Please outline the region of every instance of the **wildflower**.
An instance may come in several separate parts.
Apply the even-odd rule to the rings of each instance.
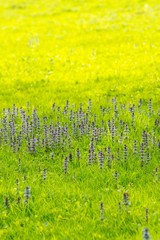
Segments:
[[[141,161],[141,165],[143,168],[144,158],[144,144],[142,143],[140,147],[140,155]]]
[[[77,159],[80,160],[80,150],[81,149],[77,148],[76,152],[77,156]]]
[[[149,212],[147,207],[145,211],[146,213],[146,221],[148,224],[148,218]]]
[[[120,158],[120,148],[117,148],[117,159],[119,162]]]
[[[98,155],[100,167],[101,171],[102,170],[104,162],[104,155],[102,151],[103,150],[99,151]]]
[[[64,161],[64,173],[66,174],[68,171],[68,157],[66,157]]]
[[[129,128],[127,124],[125,124],[124,135],[126,140],[127,139],[128,139],[129,132]]]
[[[100,220],[103,221],[105,219],[104,214],[104,205],[102,201],[100,204]]]
[[[123,139],[123,133],[121,131],[120,136],[119,142],[122,143]]]
[[[112,141],[114,142],[115,134],[116,134],[115,131],[115,123],[113,118],[111,128]]]
[[[137,140],[134,140],[133,146],[133,150],[134,154],[137,154]]]
[[[148,145],[148,137],[146,131],[143,131],[142,136],[142,142],[145,149]]]
[[[149,116],[150,116],[153,110],[152,107],[152,99],[149,99],[148,106],[148,110]]]
[[[119,174],[117,173],[119,172],[115,171],[114,176],[114,177],[117,182]]]
[[[123,202],[126,207],[126,211],[127,209],[130,204],[129,199],[129,195],[126,191],[123,195]]]
[[[150,237],[149,233],[148,228],[144,228],[143,231],[143,239],[145,240],[149,240],[150,238]]]
[[[42,176],[43,180],[46,180],[47,176],[47,170],[46,167],[43,171]]]
[[[128,160],[127,159],[128,153],[128,149],[126,143],[124,146],[124,161]]]
[[[19,194],[19,181],[20,180],[16,179],[16,194]]]
[[[29,202],[28,201],[31,195],[30,187],[28,185],[25,189],[24,194],[25,199],[24,202],[25,204]]]
[[[107,162],[108,167],[111,167],[111,148],[109,146],[107,149],[107,150],[108,164]]]
[[[91,165],[93,161],[92,156],[91,149],[89,149],[88,152],[88,164]]]

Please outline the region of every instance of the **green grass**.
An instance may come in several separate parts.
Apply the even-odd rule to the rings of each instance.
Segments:
[[[74,102],[88,99],[88,97],[97,96],[104,94],[125,96],[138,98],[142,95],[145,99],[150,95],[155,98],[158,98],[160,93],[159,74],[159,39],[160,35],[159,20],[160,5],[155,1],[119,1],[53,1],[33,1],[6,1],[1,3],[0,41],[1,51],[0,73],[1,93],[0,102],[2,106],[8,106],[8,103],[19,102],[24,104],[28,101],[35,105],[35,100],[41,105],[49,105],[54,101],[63,102],[67,98],[71,98]]]
[[[144,227],[148,227],[153,240],[160,240],[160,222],[159,206],[160,200],[159,187],[159,181],[156,180],[155,169],[159,167],[159,152],[157,146],[160,135],[160,126],[155,127],[154,121],[159,118],[158,112],[160,103],[160,53],[159,41],[160,35],[160,5],[157,0],[140,1],[136,0],[111,0],[84,0],[57,0],[35,1],[8,0],[0,2],[0,54],[0,108],[11,108],[14,103],[31,115],[34,108],[38,109],[39,117],[48,116],[47,124],[56,124],[58,114],[62,123],[66,123],[71,131],[71,124],[66,116],[50,109],[54,102],[63,109],[67,99],[70,101],[70,107],[77,111],[81,102],[86,112],[89,97],[93,102],[92,114],[96,114],[98,127],[101,127],[102,118],[107,126],[107,120],[114,118],[118,128],[118,134],[114,143],[109,135],[103,137],[101,141],[96,142],[96,153],[102,149],[111,146],[113,155],[117,155],[117,147],[120,146],[121,156],[121,162],[113,161],[110,169],[105,161],[105,166],[101,172],[98,161],[91,166],[87,166],[90,138],[86,136],[78,138],[71,134],[71,147],[68,146],[67,139],[64,152],[59,145],[54,149],[46,150],[40,147],[35,155],[28,153],[25,140],[19,152],[14,153],[8,145],[0,142],[0,167],[1,171],[0,186],[0,238],[5,240],[14,239],[56,239],[60,240],[75,239],[90,239],[137,240],[142,239],[142,231]],[[140,151],[143,130],[153,134],[156,138],[156,145],[149,143],[150,162],[143,167],[140,166],[140,152],[136,159],[132,152],[134,138],[138,143],[138,151]],[[118,119],[114,117],[113,109],[103,116],[98,106],[112,107],[111,99],[116,96],[119,116],[130,128],[129,139],[118,143],[121,130]],[[75,158],[69,165],[68,174],[63,173],[64,159],[71,151]],[[128,109],[133,102],[136,106],[135,115],[135,132],[131,125],[131,118]],[[31,197],[28,204],[24,205],[24,189],[29,185],[31,189]],[[123,196],[125,192],[129,193],[130,204],[127,211],[123,203]],[[123,144],[127,144],[129,152],[126,164],[123,158]],[[153,115],[148,116],[148,99],[153,99]],[[100,221],[100,205],[103,201],[105,219]],[[75,153],[78,146],[81,151],[81,158],[80,163],[76,160]],[[138,102],[140,98],[144,99],[142,109],[138,112]],[[43,168],[47,168],[47,178],[45,182],[42,178]],[[146,224],[145,213],[145,208],[149,208],[149,220]],[[20,119],[19,116],[16,120],[16,131],[20,130]],[[5,209],[4,200],[9,197],[10,207]],[[120,103],[127,103],[127,111],[120,109]],[[16,179],[20,182],[18,195],[16,191]],[[113,178],[116,170],[119,174],[118,182]],[[55,155],[53,161],[49,155],[53,150]],[[2,122],[3,114],[0,114],[0,128],[2,128]],[[21,196],[21,204],[17,204],[17,196]],[[18,158],[21,158],[21,165],[18,171]],[[95,117],[90,116],[90,123]],[[39,136],[43,139],[43,131]],[[122,208],[118,208],[120,201]],[[28,101],[31,105],[28,109]],[[4,133],[0,133],[0,139]],[[24,176],[28,177],[24,181]]]

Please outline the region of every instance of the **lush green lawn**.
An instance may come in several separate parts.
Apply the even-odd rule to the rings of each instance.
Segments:
[[[160,20],[160,5],[155,1],[139,1],[135,0],[127,1],[113,1],[109,0],[93,1],[57,1],[30,1],[18,1],[7,0],[1,2],[0,12],[1,16],[0,27],[0,46],[1,52],[0,71],[1,95],[0,102],[2,106],[6,106],[10,103],[16,102],[24,104],[28,101],[35,105],[35,101],[41,105],[51,105],[53,101],[62,102],[69,97],[74,101],[80,101],[92,96],[100,96],[104,94],[125,96],[130,97],[142,97],[147,98],[149,95],[157,99],[160,93],[159,72],[160,56],[159,58]]]
[[[10,145],[18,142],[22,125],[20,118],[23,114],[19,108],[18,116],[13,116],[6,110],[0,117],[0,167],[1,171],[0,188],[0,239],[65,239],[98,239],[129,240],[142,239],[142,231],[144,227],[148,227],[150,234],[154,240],[160,239],[160,216],[159,209],[160,199],[158,175],[160,150],[158,148],[158,140],[160,136],[160,117],[158,111],[160,107],[160,4],[155,0],[142,1],[134,0],[95,0],[91,1],[87,0],[44,0],[25,1],[17,0],[0,0],[0,110],[11,108],[13,104],[24,109],[31,122],[38,118],[32,115],[34,108],[38,109],[38,114],[40,118],[40,133],[37,129],[22,131],[22,141],[20,151],[13,152]],[[44,139],[44,147],[42,142],[45,137],[45,128],[43,124],[43,115],[47,116],[47,130],[51,124],[56,132],[59,120],[61,127],[68,127],[68,135],[60,136],[60,143],[56,143],[53,149]],[[88,165],[88,152],[94,130],[99,132],[102,127],[102,137],[94,142],[97,156],[95,161]],[[36,148],[36,153],[28,150],[28,142],[39,137],[41,141],[40,146]],[[74,161],[69,162],[66,174],[64,170],[65,158],[71,153]],[[106,153],[102,170],[99,165],[99,151]],[[27,204],[25,200],[24,192],[28,185],[32,191]],[[144,151],[140,148],[144,140],[141,136],[145,130],[147,134],[147,141]],[[135,103],[135,118],[133,123],[130,108]],[[125,206],[124,195],[127,191],[129,195],[129,206]],[[70,109],[80,115],[70,120]],[[63,115],[63,109],[67,99],[71,104]],[[88,101],[91,97],[93,108],[87,111]],[[126,124],[129,129],[128,135],[120,140],[121,133],[126,134]],[[134,156],[133,141],[137,140],[137,152]],[[77,123],[78,135],[73,132],[73,123]],[[80,161],[76,156],[77,147],[81,151]],[[86,112],[89,118],[83,133],[84,122],[87,117]],[[84,116],[81,116],[80,103],[83,105]],[[86,129],[95,122],[88,135]],[[107,148],[111,146],[111,156],[107,154]],[[127,145],[127,160],[124,152],[125,144]],[[140,97],[143,99],[142,106],[138,107]],[[44,181],[44,169],[47,169],[47,177]],[[54,101],[57,104],[55,110],[51,108]],[[149,212],[148,223],[146,217],[146,208]],[[152,99],[153,109],[149,104],[149,99]],[[119,149],[121,159],[117,162]],[[105,109],[103,116],[100,105]],[[20,184],[17,191],[16,180]],[[16,203],[19,196],[21,200],[19,204]],[[119,179],[114,176],[117,170]],[[56,110],[58,106],[62,107],[60,111]],[[111,120],[111,129],[107,124]],[[126,103],[126,109],[121,105]],[[117,96],[117,103],[113,98]],[[96,114],[97,121],[95,121],[94,114]],[[54,151],[54,158],[50,156]],[[147,161],[147,153],[150,157]]]

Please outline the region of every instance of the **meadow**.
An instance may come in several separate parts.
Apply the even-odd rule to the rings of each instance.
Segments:
[[[160,128],[160,45],[160,5],[157,0],[120,0],[95,0],[91,1],[77,0],[37,0],[31,1],[13,0],[0,1],[0,119],[0,239],[25,239],[57,239],[68,240],[91,239],[132,240],[147,239],[160,240],[160,212],[159,207],[160,199],[159,186]]]

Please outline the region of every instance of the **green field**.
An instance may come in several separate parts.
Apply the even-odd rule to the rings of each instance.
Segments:
[[[76,240],[92,239],[131,240],[147,239],[160,240],[160,185],[159,180],[160,152],[160,3],[156,0],[91,0],[44,0],[4,0],[0,0],[0,150],[0,239],[5,240],[15,239]]]

